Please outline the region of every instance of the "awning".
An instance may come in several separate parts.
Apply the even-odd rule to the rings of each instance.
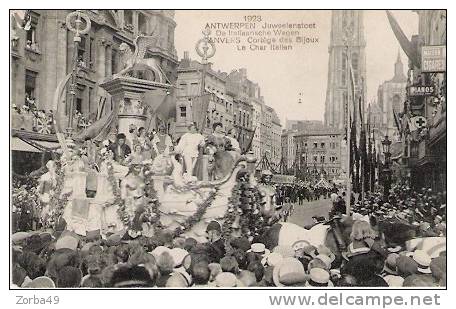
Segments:
[[[42,151],[36,147],[33,146],[25,142],[21,139],[17,137],[12,137],[10,147],[11,145],[11,150],[15,151],[30,152],[41,153]]]

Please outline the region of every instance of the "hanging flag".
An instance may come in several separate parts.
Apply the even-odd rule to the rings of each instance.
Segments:
[[[368,175],[369,175],[368,171],[369,169],[368,164],[367,143],[366,136],[366,132],[364,129],[361,131],[360,138],[360,142],[361,162],[361,173],[363,180],[361,185],[362,185],[365,191],[369,190],[368,189]]]
[[[27,31],[31,29],[31,16],[29,10],[13,10],[12,13],[16,21],[18,27]]]
[[[201,134],[203,132],[206,125],[207,117],[207,112],[209,104],[210,99],[212,95],[213,94],[204,94],[202,95],[194,98],[192,102],[192,112],[193,120],[197,125],[198,128]]]
[[[402,30],[400,26],[392,14],[387,10],[386,9],[386,13],[391,27],[393,32],[397,39],[401,47],[410,60],[412,61],[413,65],[419,68],[421,67],[421,61],[417,54],[417,52],[412,44]]]
[[[373,133],[372,145],[373,151],[372,149],[372,154],[371,165],[372,163],[371,170],[371,191],[374,191],[375,187],[376,170],[377,166],[377,158],[376,147],[375,136]]]
[[[402,135],[402,128],[401,123],[399,117],[396,112],[394,108],[393,109],[393,117],[394,115],[395,124],[398,130],[400,138]]]
[[[248,138],[246,140],[246,146],[244,148],[243,153],[246,153],[250,151],[252,146],[255,133],[257,128],[256,128],[248,134]]]

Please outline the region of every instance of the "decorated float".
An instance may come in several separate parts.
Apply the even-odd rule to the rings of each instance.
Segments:
[[[174,236],[190,236],[204,242],[206,226],[212,219],[222,223],[223,233],[237,233],[252,238],[261,234],[274,210],[272,198],[261,192],[254,177],[256,161],[253,155],[235,156],[236,160],[230,171],[215,181],[200,181],[193,177],[183,177],[180,164],[170,155],[162,166],[153,162],[143,162],[139,164],[121,165],[113,159],[113,153],[103,146],[105,137],[111,132],[123,133],[131,143],[134,138],[131,128],[148,127],[155,110],[168,108],[169,100],[164,99],[174,88],[155,58],[144,58],[147,48],[157,43],[154,36],[140,36],[135,39],[135,51],[124,43],[120,48],[123,58],[124,69],[100,83],[100,87],[112,96],[113,110],[77,135],[64,130],[66,119],[65,113],[65,99],[73,74],[68,74],[60,83],[54,95],[54,127],[61,149],[61,157],[48,164],[48,172],[42,177],[41,186],[48,188],[42,192],[43,200],[43,225],[57,229],[61,228],[62,220],[65,229],[82,236],[97,233],[103,237],[112,233],[118,233],[134,238],[139,235],[150,236],[166,231]],[[82,158],[79,145],[87,142],[97,143],[98,161],[95,167]],[[140,69],[147,73],[145,78],[136,78],[134,72]]]

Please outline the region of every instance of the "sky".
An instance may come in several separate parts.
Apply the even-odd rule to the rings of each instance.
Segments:
[[[200,60],[195,50],[195,44],[202,36],[201,32],[207,23],[222,22],[243,22],[244,16],[261,15],[262,20],[257,27],[265,22],[271,23],[302,22],[309,24],[315,23],[315,29],[308,29],[300,33],[305,36],[312,38],[318,37],[318,43],[297,45],[290,51],[238,51],[235,43],[216,43],[216,54],[210,59],[215,70],[219,69],[228,73],[234,69],[246,68],[249,79],[259,84],[266,104],[274,108],[278,114],[283,126],[286,119],[323,120],[327,84],[328,66],[328,48],[330,40],[331,16],[331,10],[319,11],[303,10],[295,11],[234,11],[224,10],[208,11],[176,10],[175,19],[177,25],[175,31],[175,44],[180,60],[185,50],[189,52],[190,58]],[[367,102],[375,100],[378,86],[384,81],[393,78],[394,64],[400,47],[390,27],[385,11],[381,10],[364,12],[364,32],[366,43],[366,70]],[[418,32],[418,15],[411,11],[393,11],[392,12],[405,33],[409,38]],[[401,50],[401,58],[406,71],[408,61],[405,55]],[[299,93],[301,93],[302,104],[298,104]]]

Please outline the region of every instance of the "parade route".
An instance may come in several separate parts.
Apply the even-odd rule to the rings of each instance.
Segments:
[[[314,201],[309,202],[305,201],[302,205],[296,204],[295,205],[293,212],[290,217],[288,222],[294,223],[301,226],[305,226],[313,223],[312,216],[323,216],[328,217],[328,213],[331,209],[332,205],[330,199],[321,199]]]

